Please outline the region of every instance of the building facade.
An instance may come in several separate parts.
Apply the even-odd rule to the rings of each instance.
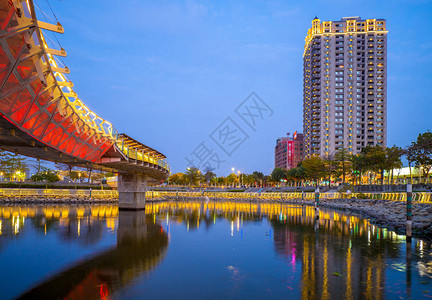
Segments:
[[[303,57],[304,68],[303,125],[305,149],[305,156],[317,155],[324,156],[332,155],[342,148],[347,148],[352,155],[360,152],[362,148],[368,145],[379,145],[386,146],[387,138],[387,120],[386,116],[387,106],[387,57],[387,38],[386,21],[382,19],[362,19],[358,17],[346,17],[338,21],[326,21],[322,22],[316,17],[312,22],[312,26],[307,32]]]
[[[304,150],[303,145],[303,134],[295,132],[292,138],[287,133],[287,137],[281,137],[276,140],[275,153],[275,168],[291,169],[292,168],[297,167],[298,163],[300,163],[303,158],[303,154]]]

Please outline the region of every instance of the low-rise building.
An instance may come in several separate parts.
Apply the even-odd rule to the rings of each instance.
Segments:
[[[275,168],[290,169],[296,167],[300,163],[303,158],[303,134],[295,132],[291,138],[289,132],[286,137],[281,137],[276,140],[275,153]]]

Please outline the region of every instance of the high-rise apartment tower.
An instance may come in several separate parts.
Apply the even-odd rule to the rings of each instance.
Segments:
[[[305,39],[305,45],[303,57],[304,67],[303,123],[305,156],[309,157],[314,154],[322,156],[332,155],[342,148],[347,148],[351,153],[356,154],[364,147],[368,145],[386,145],[387,103],[386,65],[387,41],[386,21],[382,19],[368,19],[364,20],[359,17],[346,17],[338,21],[321,21],[316,17],[313,21]]]

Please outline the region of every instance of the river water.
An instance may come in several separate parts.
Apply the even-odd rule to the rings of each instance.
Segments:
[[[395,299],[432,298],[432,252],[430,243],[419,239],[406,244],[405,237],[375,226],[360,217],[322,209],[317,222],[313,208],[281,204],[236,203],[232,202],[191,202],[148,203],[145,212],[119,212],[116,205],[74,206],[0,206],[0,299],[24,298],[35,299],[237,299]]]

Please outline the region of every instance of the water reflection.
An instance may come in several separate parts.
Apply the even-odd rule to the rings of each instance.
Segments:
[[[366,220],[354,215],[348,215],[321,209],[319,219],[315,218],[314,208],[279,204],[222,202],[164,202],[147,205],[145,212],[119,212],[115,206],[110,206],[0,207],[0,250],[13,240],[21,237],[28,226],[34,227],[42,238],[51,232],[55,234],[63,241],[90,247],[104,239],[105,232],[116,232],[116,246],[84,260],[43,281],[23,294],[22,298],[50,298],[89,299],[116,297],[127,289],[139,289],[144,284],[142,275],[158,269],[160,262],[165,259],[172,227],[182,228],[189,235],[200,231],[212,236],[216,227],[226,231],[222,241],[214,239],[214,243],[228,243],[227,238],[242,239],[244,232],[248,234],[259,226],[269,226],[264,239],[270,239],[276,259],[274,265],[286,264],[289,289],[299,289],[295,297],[305,299],[360,299],[409,298],[430,293],[432,274],[431,243],[414,238],[410,243],[405,243],[405,237],[371,224]],[[244,281],[244,287],[248,286],[248,280],[265,291],[277,289],[281,284],[278,280],[272,281],[267,278],[254,278],[261,274],[260,270],[245,275],[244,267],[233,264],[223,267],[232,273],[229,280],[239,282]],[[167,278],[173,276],[169,271],[176,268],[172,264],[164,269],[162,277]],[[242,253],[246,260],[250,255],[252,267],[257,258],[253,253]],[[182,255],[182,259],[196,265],[196,258]],[[189,248],[188,243],[177,243],[176,247]],[[219,266],[215,264],[210,268],[215,275]],[[181,290],[173,291],[171,296],[182,295]],[[285,296],[286,290],[271,296]],[[233,298],[248,295],[237,292]],[[209,252],[208,256],[218,257],[218,253]],[[188,270],[184,270],[184,281],[188,274]],[[268,257],[269,253],[263,252],[262,256]],[[209,280],[205,275],[200,280]],[[177,238],[182,238],[176,230]],[[199,286],[199,282],[194,282],[194,286]],[[224,284],[215,282],[215,286]],[[196,242],[204,244],[205,240]],[[253,248],[261,247],[254,244]]]
[[[111,294],[127,285],[134,279],[151,270],[162,260],[168,245],[168,238],[166,233],[158,223],[146,216],[145,212],[119,212],[114,207],[102,206],[103,207],[43,208],[27,208],[23,210],[16,208],[2,208],[2,221],[7,220],[4,216],[12,216],[12,224],[16,219],[23,218],[21,212],[28,216],[33,216],[32,220],[37,228],[45,230],[52,230],[50,224],[58,225],[58,233],[66,239],[75,239],[79,237],[86,243],[91,243],[101,238],[102,222],[98,222],[100,217],[105,218],[106,227],[116,226],[108,218],[118,215],[117,246],[79,264],[52,277],[19,297],[23,299],[53,299],[57,298],[74,299],[108,299]],[[18,235],[20,231],[14,231],[13,235]],[[25,225],[24,220],[21,226]]]
[[[291,265],[294,273],[300,264],[301,272],[301,299],[355,299],[359,298],[372,299],[385,299],[387,289],[397,288],[400,298],[411,297],[413,276],[416,276],[417,287],[422,287],[424,291],[416,290],[417,294],[428,293],[427,287],[431,282],[432,273],[431,244],[419,239],[405,245],[405,237],[383,228],[376,227],[366,220],[354,215],[346,215],[333,211],[321,210],[317,219],[313,208],[288,205],[225,202],[217,203],[166,203],[153,206],[153,212],[160,215],[167,213],[177,222],[185,223],[189,230],[199,227],[201,222],[208,228],[219,219],[226,219],[230,221],[230,236],[235,230],[242,231],[244,222],[261,222],[266,218],[272,226],[275,251]],[[400,272],[398,279],[394,273],[392,278],[386,278],[388,269]],[[406,286],[402,289],[399,282],[391,280],[406,278]],[[412,259],[416,260],[415,275],[412,266]]]

